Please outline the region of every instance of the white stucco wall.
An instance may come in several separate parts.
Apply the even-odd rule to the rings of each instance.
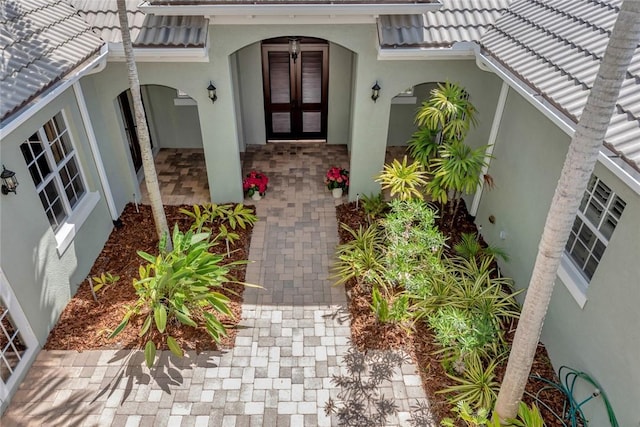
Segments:
[[[542,341],[546,345],[555,368],[566,365],[587,373],[600,383],[611,401],[621,426],[635,426],[640,422],[636,406],[640,399],[640,365],[637,360],[640,350],[640,311],[636,308],[640,302],[640,228],[637,221],[640,216],[640,196],[634,193],[602,165],[598,163],[595,173],[628,203],[588,289],[586,306],[581,309],[561,281],[557,280],[542,334]],[[514,91],[510,91],[494,152],[495,157],[489,171],[496,184],[495,189],[483,193],[476,221],[482,228],[481,233],[490,244],[503,247],[511,257],[510,263],[501,263],[501,270],[506,276],[513,277],[518,288],[526,288],[529,282],[541,233],[570,140],[569,136],[562,132]],[[609,424],[601,400],[596,399],[583,407],[591,425],[604,426]],[[593,391],[592,387],[578,389],[578,402]],[[495,225],[488,221],[489,215],[495,215]],[[504,240],[499,237],[502,230],[507,234]]]
[[[69,89],[54,100],[1,141],[0,156],[2,163],[15,172],[19,182],[17,194],[1,195],[0,212],[0,259],[2,269],[27,317],[39,343],[43,346],[50,330],[55,324],[61,312],[79,285],[86,277],[94,261],[100,252],[112,228],[112,224],[89,147],[87,137],[72,89]],[[74,240],[63,253],[58,253],[55,236],[49,223],[19,146],[59,111],[63,111],[76,152],[77,159],[86,179],[85,183],[88,192],[98,192],[100,199],[83,224],[79,224]]]

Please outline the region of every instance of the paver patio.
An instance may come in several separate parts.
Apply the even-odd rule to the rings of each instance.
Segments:
[[[330,286],[329,269],[337,241],[335,205],[345,200],[333,198],[323,185],[324,172],[332,165],[349,165],[346,147],[312,143],[299,144],[288,143],[251,147],[245,155],[245,170],[259,169],[270,177],[267,197],[255,203],[260,220],[254,228],[246,281],[263,285],[264,289],[246,289],[240,328],[233,350],[221,352],[188,353],[183,360],[164,352],[154,370],[145,369],[142,353],[119,350],[79,352],[42,350],[0,422],[4,426],[56,425],[93,426],[335,426],[338,420],[325,415],[324,407],[330,396],[335,398],[339,391],[331,381],[332,375],[341,373],[341,357],[347,349],[350,332],[348,319],[342,308],[347,304],[344,288]],[[394,395],[400,412],[387,425],[407,425],[410,403],[425,397],[414,365],[406,364],[385,388],[385,396]]]

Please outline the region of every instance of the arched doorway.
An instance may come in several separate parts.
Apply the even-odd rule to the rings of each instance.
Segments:
[[[329,66],[329,43],[325,40],[307,37],[281,37],[264,40],[261,44],[266,133],[268,141],[283,140],[327,140],[327,129]]]

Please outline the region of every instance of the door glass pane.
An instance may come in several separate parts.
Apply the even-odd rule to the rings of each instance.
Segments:
[[[15,370],[26,350],[26,347],[21,339],[20,332],[16,326],[4,301],[0,297],[0,380],[6,383],[11,375]]]
[[[290,71],[289,52],[269,52],[270,81],[271,99],[271,103],[290,103],[291,99],[290,92]]]
[[[302,103],[321,103],[322,76],[322,52],[302,52]]]
[[[303,133],[317,133],[321,132],[321,112],[303,112],[302,116],[303,124]]]
[[[291,132],[291,121],[289,112],[277,112],[272,114],[272,125],[274,133],[287,133]]]

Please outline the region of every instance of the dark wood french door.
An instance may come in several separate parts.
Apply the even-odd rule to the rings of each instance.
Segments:
[[[118,96],[118,101],[122,117],[124,129],[128,142],[134,167],[136,172],[139,172],[142,166],[142,162],[141,151],[137,131],[137,125],[135,119],[135,115],[133,107],[133,103],[130,90],[126,90]],[[153,142],[150,137],[151,148],[153,148]],[[147,126],[149,124],[147,119]]]
[[[296,59],[291,55],[288,43],[262,43],[263,79],[267,136],[268,140],[289,139],[326,139],[327,131],[328,56],[328,45],[324,43],[307,43],[303,40],[299,46],[299,51]]]

